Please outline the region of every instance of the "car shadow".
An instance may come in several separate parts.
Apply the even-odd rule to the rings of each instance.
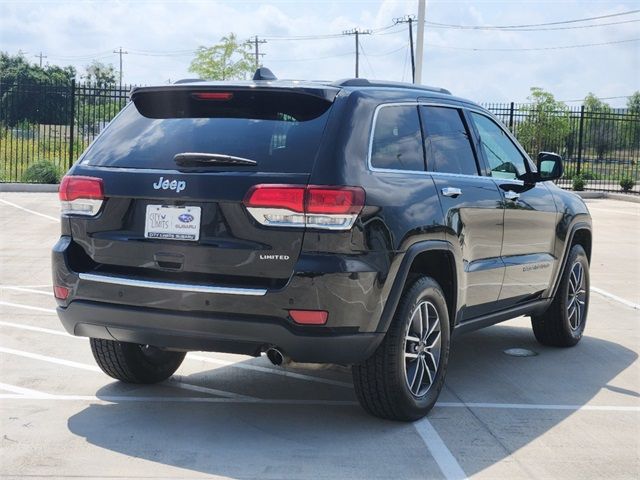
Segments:
[[[113,396],[123,391],[117,382],[104,387],[96,394],[114,403],[91,405],[68,419],[68,429],[93,445],[118,453],[172,467],[168,476],[183,476],[190,471],[240,479],[261,478],[395,478],[440,477],[440,471],[411,424],[385,421],[368,416],[356,404],[334,405],[330,401],[356,401],[353,389],[227,366],[180,378],[184,382],[269,399],[319,400],[312,404],[222,402],[218,403],[135,402],[113,400]],[[620,401],[636,399],[639,393],[612,385],[611,381],[637,358],[637,353],[613,342],[587,337],[574,349],[558,349],[543,347],[536,343],[530,329],[508,325],[500,325],[455,338],[447,379],[440,401],[447,403],[515,403],[583,406],[603,389]],[[468,475],[484,470],[536,439],[573,414],[574,410],[525,410],[478,408],[472,410],[437,405],[428,418]],[[296,372],[343,382],[350,382],[349,370],[338,368],[318,371],[296,368]],[[501,447],[459,450],[471,435],[483,435]],[[524,358],[507,356],[502,352],[509,347],[529,348],[539,355]],[[136,395],[160,395],[158,386],[135,390]],[[265,366],[262,359],[251,359],[241,364]],[[145,467],[131,466],[126,474],[134,476],[136,467],[146,474]],[[187,396],[201,395],[188,391]]]

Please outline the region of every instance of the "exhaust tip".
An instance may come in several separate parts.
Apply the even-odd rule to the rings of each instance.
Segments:
[[[287,362],[287,357],[279,350],[275,348],[270,348],[266,350],[266,355],[273,365],[280,366]]]

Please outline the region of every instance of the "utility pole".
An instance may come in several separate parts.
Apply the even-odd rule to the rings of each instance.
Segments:
[[[39,65],[41,69],[42,67],[42,62],[43,58],[47,58],[48,57],[41,52],[37,55],[34,55],[34,57],[39,58]]]
[[[425,12],[426,8],[425,4],[425,0],[418,0],[418,29],[417,34],[416,57],[416,72],[414,82],[416,84],[422,83],[422,72],[424,49],[424,39],[425,17]]]
[[[118,50],[114,50],[113,53],[118,53],[119,55],[119,85],[122,86],[123,72],[123,68],[122,55],[124,54],[128,54],[128,52],[123,50],[120,46]]]
[[[414,49],[413,34],[412,23],[417,20],[415,15],[405,15],[404,17],[394,18],[394,24],[408,23],[409,27],[409,36],[410,46],[411,60],[412,78],[412,82],[415,83],[415,66]]]
[[[347,30],[342,32],[343,35],[355,35],[355,78],[359,78],[359,35],[368,35],[373,32],[370,30],[361,30],[357,28],[353,28],[355,29]]]
[[[263,39],[264,40],[259,40],[258,36],[256,35],[254,39],[249,41],[249,42],[254,44],[255,52],[254,51],[255,59],[255,67],[257,70],[260,66],[260,57],[265,55],[264,53],[260,53],[259,50],[259,45],[267,43],[267,41]]]

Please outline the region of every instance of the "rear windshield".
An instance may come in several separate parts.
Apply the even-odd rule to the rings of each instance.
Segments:
[[[202,170],[231,170],[306,173],[311,172],[332,103],[309,95],[274,93],[234,92],[232,99],[227,101],[200,99],[193,92],[176,94],[154,93],[143,96],[127,106],[102,133],[86,153],[82,162],[87,165],[126,168],[187,170],[193,167],[178,167],[173,156],[182,153],[211,153],[244,158],[256,161],[256,166],[231,166],[201,165],[195,168]]]

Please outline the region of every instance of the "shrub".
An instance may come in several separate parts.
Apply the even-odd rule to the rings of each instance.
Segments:
[[[635,186],[635,180],[632,178],[628,176],[623,176],[620,180],[619,184],[622,188],[624,192],[628,192],[634,188]]]
[[[60,176],[60,172],[54,164],[44,161],[40,161],[29,166],[25,171],[22,177],[23,181],[30,183],[39,183],[54,184],[59,182]]]
[[[583,175],[575,175],[573,179],[572,186],[574,191],[583,191],[585,187],[586,184],[586,180],[581,176]]]

